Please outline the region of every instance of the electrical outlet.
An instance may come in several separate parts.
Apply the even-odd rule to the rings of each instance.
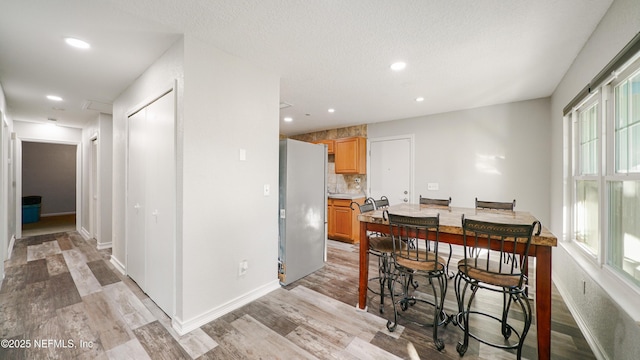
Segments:
[[[428,183],[427,189],[430,190],[434,191],[439,190],[439,183]]]
[[[238,275],[240,276],[244,276],[246,273],[248,269],[248,262],[247,260],[243,260],[239,262]]]

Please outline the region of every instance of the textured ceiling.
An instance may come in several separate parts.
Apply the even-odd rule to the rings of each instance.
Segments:
[[[289,134],[438,113],[495,104],[550,96],[566,71],[610,5],[612,0],[428,0],[383,1],[379,0],[339,1],[249,0],[74,0],[40,1],[0,0],[0,76],[12,117],[17,120],[37,121],[53,116],[60,122],[81,124],[96,114],[81,108],[84,101],[111,102],[181,34],[187,33],[231,54],[241,57],[281,76],[281,101],[293,105],[281,110],[281,133]],[[88,40],[95,46],[85,53],[65,47],[61,39],[69,34]],[[65,98],[65,111],[52,110],[43,93],[56,92]],[[396,60],[406,61],[408,67],[398,74],[389,70],[389,65]],[[294,117],[292,123],[283,123],[284,116]],[[426,100],[418,104],[414,99],[420,96]]]

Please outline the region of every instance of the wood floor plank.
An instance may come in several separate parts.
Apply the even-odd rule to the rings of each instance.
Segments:
[[[295,329],[299,325],[285,317],[281,316],[274,312],[265,304],[256,301],[244,306],[244,311],[255,319],[268,327],[282,336],[285,336]]]
[[[81,296],[85,296],[97,292],[101,291],[102,287],[89,268],[86,261],[86,257],[77,249],[63,251],[63,255],[68,265],[71,274]]]
[[[192,331],[176,339],[181,346],[191,357],[191,358],[196,359],[215,348],[218,346],[218,343],[214,340],[200,328]]]
[[[107,351],[107,355],[109,359],[126,360],[151,360],[152,358],[148,355],[146,351],[137,338],[136,338]]]
[[[128,287],[123,282],[118,282],[105,286],[103,289],[104,294],[109,297],[114,308],[120,313],[130,329],[134,329],[152,322],[156,321],[156,317],[150,312],[140,299],[138,299]]]
[[[368,342],[356,337],[349,345],[344,352],[352,356],[356,359],[366,360],[371,359],[379,359],[400,360],[401,358],[394,355]]]
[[[101,291],[83,297],[83,301],[88,319],[89,324],[92,330],[96,332],[100,338],[101,344],[105,350],[109,350],[126,342],[133,338],[131,331],[127,326],[118,311],[114,309],[106,295]]]
[[[27,308],[26,326],[29,330],[35,327],[39,324],[54,316],[56,310],[54,301],[51,295],[51,289],[47,280],[26,285],[24,302],[20,305]]]
[[[103,260],[97,260],[93,261],[87,262],[87,265],[90,269],[102,287],[111,284],[121,281],[119,277],[114,274],[108,267]]]
[[[336,326],[336,324],[329,319],[324,319],[321,312],[305,309],[298,306],[298,304],[289,302],[288,293],[279,293],[277,291],[258,300],[267,304],[271,311],[280,316],[285,317],[293,322],[311,329],[320,337],[340,348],[344,349],[355,335],[347,331]]]
[[[26,261],[24,264],[11,267],[5,269],[5,278],[0,289],[0,294],[9,294],[19,290],[25,289],[27,282],[26,283],[27,275],[27,266]]]
[[[69,352],[69,358],[97,358],[104,354],[104,349],[102,346],[98,333],[91,328],[87,314],[85,304],[81,302],[58,309],[56,313],[62,328],[64,338],[73,340],[75,347],[73,352]]]
[[[29,316],[29,307],[25,305],[27,294],[27,289],[21,289],[0,295],[0,339],[10,339],[18,336],[22,336],[27,330],[27,320]]]
[[[64,307],[78,303],[82,301],[82,299],[78,291],[74,281],[70,273],[69,272],[65,272],[58,275],[52,276],[49,281],[49,285],[52,290],[51,292],[51,298],[56,309],[60,309]]]
[[[228,344],[234,347],[237,353],[241,354],[247,359],[279,358],[284,359],[318,359],[296,345],[292,342],[273,331],[248,315],[245,315],[230,324],[238,331],[232,336],[225,336],[219,345]]]
[[[31,261],[36,260],[43,259],[50,255],[57,254],[61,253],[61,250],[59,246],[57,241],[46,241],[37,245],[29,246],[27,250],[27,261]]]
[[[25,265],[27,261],[27,246],[21,246],[16,244],[13,249],[11,253],[11,257],[5,261],[4,265],[7,270],[12,267],[19,265]]]
[[[190,359],[189,355],[158,321],[153,322],[133,330],[133,332],[145,350],[152,359]]]
[[[323,359],[333,359],[337,358],[346,359],[350,358],[357,359],[357,358],[350,356],[342,356],[352,337],[344,337],[340,339],[332,339],[314,328],[304,325],[300,325],[286,336],[286,338],[296,345],[317,357]],[[340,340],[345,341],[342,344]]]
[[[73,244],[70,239],[69,234],[65,233],[64,234],[56,239],[61,250],[70,250],[73,248]]]
[[[53,276],[69,272],[67,265],[62,253],[58,254],[53,254],[46,257],[46,262],[49,276]]]
[[[38,260],[30,261],[27,264],[27,270],[26,283],[29,284],[37,282],[45,281],[49,279],[49,276],[46,259],[43,258]]]
[[[305,287],[296,287],[289,292],[299,298],[301,304],[312,304],[317,310],[322,312],[324,318],[330,319],[336,326],[369,342],[378,331],[387,331],[386,325],[387,320],[378,316],[374,316],[367,312],[359,312],[356,308],[335,300],[325,295],[320,294]],[[398,337],[402,334],[403,326],[399,326],[390,336],[394,337]]]

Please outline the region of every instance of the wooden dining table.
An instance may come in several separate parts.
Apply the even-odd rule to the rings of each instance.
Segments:
[[[531,224],[538,219],[528,212],[452,207],[403,203],[398,205],[393,205],[385,209],[390,213],[415,217],[439,215],[440,227],[439,241],[463,246],[462,216],[476,220],[514,224]],[[535,300],[538,352],[538,359],[550,359],[551,325],[551,303],[552,281],[551,277],[552,255],[552,247],[557,246],[557,239],[544,225],[540,234],[533,236],[528,255],[536,258],[535,273]],[[383,218],[383,209],[358,215],[360,224],[359,263],[359,294],[357,307],[366,310],[369,258],[369,246],[367,232],[376,232],[389,233],[388,221]],[[524,251],[522,244],[514,244],[521,255]]]

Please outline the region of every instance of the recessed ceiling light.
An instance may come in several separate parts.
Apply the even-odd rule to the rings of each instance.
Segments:
[[[423,102],[424,100],[424,98],[422,97],[418,97],[414,100],[417,102]]]
[[[62,101],[63,99],[61,97],[53,95],[48,95],[46,96],[49,100],[56,101]]]
[[[90,48],[90,44],[82,40],[77,39],[68,37],[69,38],[65,38],[65,42],[70,46],[82,49],[88,49]]]
[[[402,62],[395,62],[389,67],[394,71],[400,71],[406,68],[406,63]]]
[[[329,113],[334,113],[335,111],[335,109],[331,108],[329,109],[328,110]]]
[[[290,117],[285,117],[283,120],[286,122],[291,122],[293,119]]]

